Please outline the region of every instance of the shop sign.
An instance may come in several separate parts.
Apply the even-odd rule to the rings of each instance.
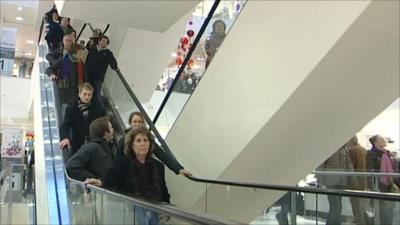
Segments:
[[[7,76],[12,76],[14,63],[16,39],[17,28],[8,28],[4,27],[0,29],[1,36],[0,34],[0,75]]]

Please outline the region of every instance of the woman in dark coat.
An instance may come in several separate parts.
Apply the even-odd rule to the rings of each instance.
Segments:
[[[125,153],[127,157],[121,157],[116,160],[113,167],[104,180],[96,179],[89,179],[84,182],[98,186],[115,187],[118,192],[134,197],[138,197],[153,202],[165,202],[169,203],[170,196],[165,182],[164,167],[159,161],[151,157],[152,153],[152,149],[154,141],[153,137],[148,129],[143,126],[132,130],[127,135],[125,145]],[[137,220],[138,224],[158,224],[159,221],[157,213],[151,212],[135,205],[135,217]]]
[[[191,173],[185,170],[182,165],[180,165],[178,161],[169,154],[165,152],[162,148],[153,141],[153,152],[156,157],[160,160],[171,170],[180,175],[191,175]],[[131,113],[129,117],[129,121],[128,121],[131,127],[125,131],[126,135],[132,128],[136,128],[145,125],[145,121],[143,115],[139,112],[136,111]],[[122,156],[124,156],[124,141],[125,143],[124,137],[119,141],[118,146],[117,157]]]

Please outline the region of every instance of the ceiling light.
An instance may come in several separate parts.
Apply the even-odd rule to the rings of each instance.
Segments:
[[[27,40],[27,43],[30,44],[34,44],[34,41],[32,40]]]
[[[20,6],[16,9],[18,9],[18,11],[22,11],[22,7]]]
[[[22,21],[24,19],[22,17],[18,16],[16,18],[17,21]]]
[[[176,51],[175,53],[174,51],[172,54],[171,52],[171,57],[176,57],[177,55]]]

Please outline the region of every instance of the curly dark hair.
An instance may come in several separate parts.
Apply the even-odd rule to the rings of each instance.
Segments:
[[[136,137],[140,134],[144,135],[145,136],[149,139],[150,144],[149,151],[146,157],[146,162],[151,159],[153,151],[154,139],[154,138],[149,129],[148,129],[144,126],[142,126],[135,129],[131,129],[128,133],[125,138],[125,145],[124,152],[127,157],[132,160],[136,160],[136,156],[133,150],[133,145],[132,145]]]
[[[162,193],[161,188],[159,184],[159,172],[151,159],[152,157],[152,150],[154,143],[154,139],[149,129],[147,129],[144,125],[135,129],[130,130],[127,135],[125,140],[125,153],[131,161],[128,171],[129,177],[133,178],[129,180],[130,186],[133,187],[133,190],[137,190],[139,195],[150,201],[154,201],[158,202],[162,200]],[[148,153],[144,164],[139,163],[133,150],[133,143],[135,139],[138,135],[145,135],[149,140],[150,144]]]

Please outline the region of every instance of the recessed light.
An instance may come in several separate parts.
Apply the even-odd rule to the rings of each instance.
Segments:
[[[34,41],[32,40],[27,40],[27,43],[30,44],[34,44]]]
[[[18,9],[18,11],[22,11],[22,7],[20,6],[16,9]]]
[[[22,21],[24,19],[22,17],[18,16],[16,18],[17,21]]]

